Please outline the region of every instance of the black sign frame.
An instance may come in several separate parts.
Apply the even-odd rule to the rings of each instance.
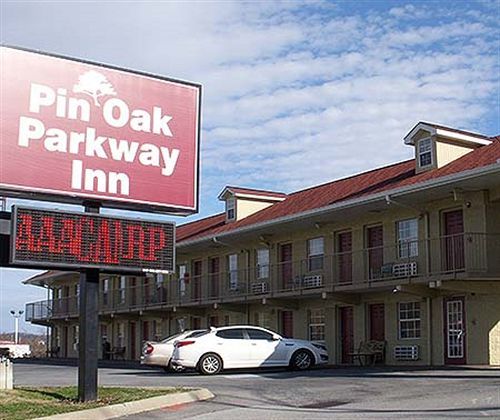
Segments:
[[[134,219],[111,215],[104,215],[96,213],[80,212],[46,209],[13,205],[12,210],[10,244],[10,264],[17,267],[48,269],[46,268],[56,269],[64,271],[79,271],[83,269],[97,269],[107,273],[142,275],[149,273],[170,274],[175,273],[176,251],[175,243],[176,231],[176,226],[175,222],[161,222],[143,219]],[[38,212],[53,216],[65,216],[76,219],[82,218],[98,220],[97,219],[112,221],[118,221],[136,225],[145,224],[156,227],[167,229],[172,238],[171,243],[166,245],[171,251],[172,256],[165,265],[170,266],[164,269],[149,266],[146,260],[143,265],[135,267],[134,266],[114,265],[88,262],[80,260],[77,262],[66,262],[46,260],[29,260],[20,258],[16,249],[16,242],[18,231],[18,215],[23,212]],[[82,240],[89,240],[82,235]]]

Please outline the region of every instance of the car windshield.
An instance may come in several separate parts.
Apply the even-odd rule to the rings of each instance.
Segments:
[[[198,331],[194,331],[190,334],[185,337],[187,338],[194,338],[202,336],[210,332],[210,330],[196,330]]]
[[[193,338],[198,337],[207,333],[210,330],[195,330],[193,331],[185,331],[177,333],[162,340],[160,341],[163,343],[169,342],[178,339],[182,336],[186,336],[183,338]]]

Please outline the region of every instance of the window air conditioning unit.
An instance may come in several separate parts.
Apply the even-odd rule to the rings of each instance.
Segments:
[[[260,294],[267,293],[269,290],[268,283],[266,282],[261,282],[257,283],[252,283],[251,288],[251,292],[254,294]]]
[[[407,345],[403,346],[395,346],[393,350],[394,357],[396,360],[405,361],[414,361],[419,359],[419,350],[418,345]]]
[[[403,277],[416,276],[417,274],[417,262],[410,262],[408,263],[397,263],[393,265],[393,275],[396,277]]]
[[[321,287],[323,282],[322,281],[322,275],[311,275],[307,276],[303,276],[303,287],[308,288],[310,288]]]

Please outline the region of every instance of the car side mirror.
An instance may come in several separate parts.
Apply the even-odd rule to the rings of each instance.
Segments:
[[[273,341],[276,341],[281,340],[281,337],[278,335],[274,334],[272,338]]]

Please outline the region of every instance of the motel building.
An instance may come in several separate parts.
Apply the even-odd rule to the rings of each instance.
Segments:
[[[100,275],[100,338],[108,340],[116,357],[138,361],[144,340],[157,340],[181,330],[236,324],[252,324],[272,329],[285,336],[321,341],[328,346],[331,365],[355,364],[351,353],[368,340],[383,342],[384,359],[379,362],[389,365],[500,365],[500,139],[420,121],[404,138],[405,146],[415,149],[412,159],[289,194],[228,186],[218,195],[225,207],[224,212],[177,227],[176,275],[150,275],[142,277]],[[50,328],[50,356],[66,358],[78,357],[78,273],[48,271],[28,279],[24,283],[47,288],[48,300],[26,304],[27,321]]]

